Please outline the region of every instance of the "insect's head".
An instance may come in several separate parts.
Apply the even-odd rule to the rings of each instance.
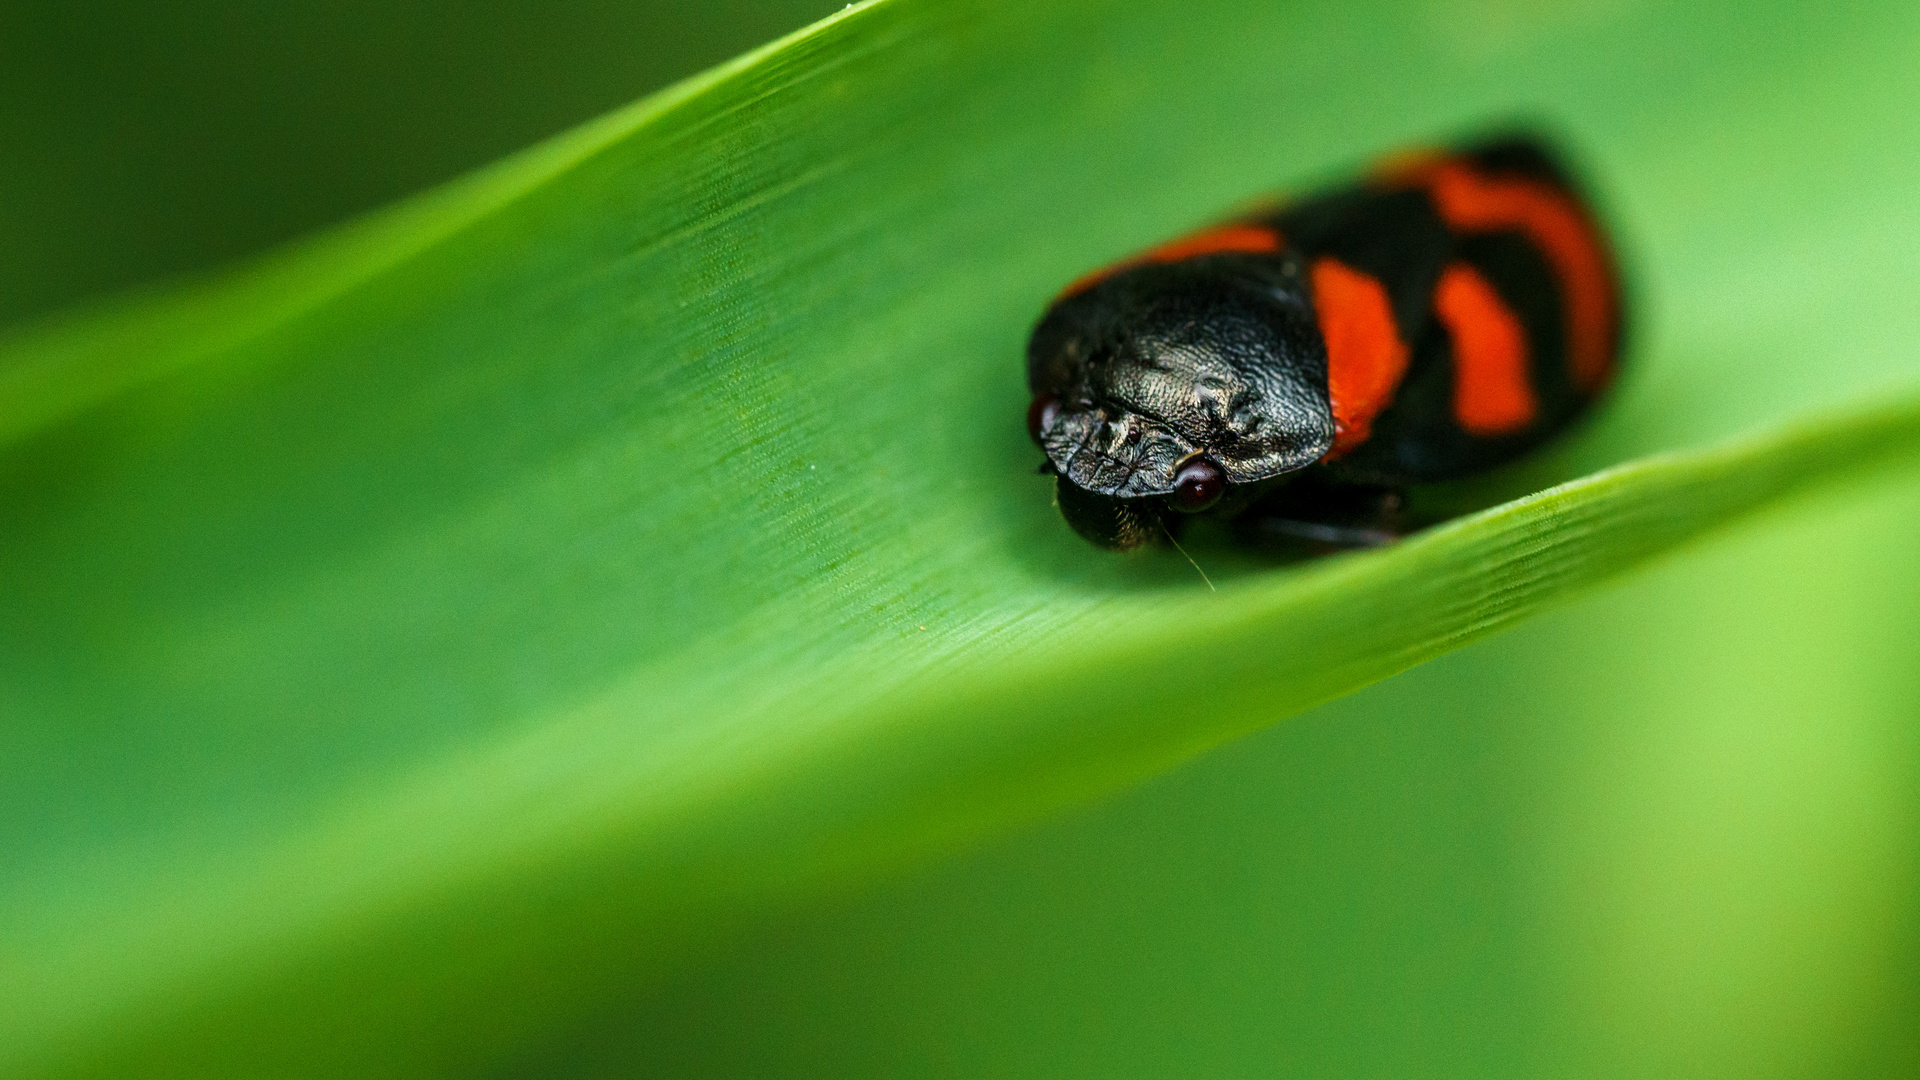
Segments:
[[[1333,437],[1325,349],[1297,270],[1287,257],[1226,254],[1131,269],[1061,301],[1043,318],[1029,345],[1030,433],[1047,454],[1063,515],[1082,537],[1119,551],[1153,541],[1166,529],[1165,514],[1201,512],[1250,485],[1303,467],[1326,454]]]

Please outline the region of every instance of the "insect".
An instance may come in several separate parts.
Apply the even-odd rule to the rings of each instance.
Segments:
[[[1120,551],[1174,536],[1191,514],[1228,517],[1241,532],[1351,548],[1387,542],[1404,531],[1407,488],[1469,475],[1519,457],[1566,428],[1590,407],[1614,377],[1624,328],[1618,272],[1606,238],[1565,171],[1538,140],[1511,136],[1450,152],[1401,155],[1355,184],[1176,240],[1071,284],[1043,315],[1028,344],[1029,433],[1045,452],[1062,514],[1081,537]]]

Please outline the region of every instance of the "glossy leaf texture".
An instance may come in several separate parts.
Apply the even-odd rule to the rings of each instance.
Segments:
[[[0,694],[5,844],[0,1065],[11,1075],[411,1075],[482,1069],[655,981],[761,917],[1127,786],[1236,736],[1400,671],[1814,483],[1920,449],[1906,279],[1919,226],[1901,178],[1920,157],[1920,131],[1831,120],[1866,99],[1898,115],[1919,93],[1904,74],[1920,25],[1905,9],[1718,14],[1688,5],[935,3],[879,0],[433,194],[218,279],[17,336],[0,352]],[[1047,295],[1077,273],[1272,189],[1334,178],[1377,153],[1518,116],[1566,133],[1622,233],[1641,311],[1628,373],[1606,415],[1549,455],[1460,495],[1465,501],[1546,489],[1376,553],[1283,567],[1203,536],[1193,549],[1218,593],[1173,552],[1117,559],[1086,548],[1056,518],[1022,428],[1021,344]]]

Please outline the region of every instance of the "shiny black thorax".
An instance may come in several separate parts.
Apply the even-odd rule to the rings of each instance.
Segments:
[[[1226,252],[1132,266],[1055,303],[1036,327],[1028,349],[1028,378],[1036,403],[1029,421],[1055,475],[1059,508],[1077,531],[1100,546],[1123,550],[1174,535],[1189,511],[1244,518],[1276,517],[1336,543],[1366,543],[1397,531],[1390,517],[1401,489],[1478,472],[1520,456],[1567,427],[1591,402],[1565,375],[1564,297],[1540,251],[1518,232],[1458,233],[1448,228],[1423,190],[1356,186],[1309,199],[1261,220],[1285,238],[1280,250]],[[1455,420],[1453,343],[1433,312],[1435,281],[1449,262],[1467,262],[1489,281],[1525,328],[1534,363],[1530,374],[1540,413],[1524,430],[1491,438],[1469,433]],[[1309,266],[1329,255],[1383,285],[1410,358],[1389,404],[1374,418],[1366,441],[1329,458],[1335,439],[1327,348],[1316,313]],[[1564,186],[1564,176],[1544,153],[1527,141],[1506,141],[1474,150],[1475,160]],[[1225,487],[1196,507],[1182,480],[1213,466]]]
[[[1331,446],[1334,427],[1327,387],[1327,360],[1298,258],[1231,252],[1130,270],[1054,306],[1036,329],[1029,348],[1029,379],[1035,393],[1058,398],[1060,417],[1039,435],[1058,480],[1057,493],[1063,512],[1079,532],[1103,546],[1123,548],[1157,540],[1183,463],[1202,456],[1219,466],[1234,497],[1220,511],[1239,508],[1261,484],[1310,466]]]
[[[1296,259],[1226,253],[1133,270],[1057,306],[1033,333],[1029,376],[1036,390],[1056,394],[1071,411],[1046,439],[1062,475],[1088,489],[1123,497],[1165,495],[1179,461],[1203,451],[1222,467],[1230,483],[1246,483],[1304,466],[1323,454],[1332,437],[1326,356]]]

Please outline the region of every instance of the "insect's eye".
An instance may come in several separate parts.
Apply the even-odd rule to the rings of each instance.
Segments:
[[[1197,457],[1182,466],[1175,477],[1176,487],[1171,497],[1177,509],[1187,513],[1204,511],[1218,501],[1224,491],[1225,479],[1223,472],[1218,466],[1204,458]]]
[[[1059,396],[1049,393],[1037,395],[1032,401],[1027,414],[1027,427],[1031,437],[1036,443],[1040,443],[1042,433],[1051,426],[1059,411]]]

